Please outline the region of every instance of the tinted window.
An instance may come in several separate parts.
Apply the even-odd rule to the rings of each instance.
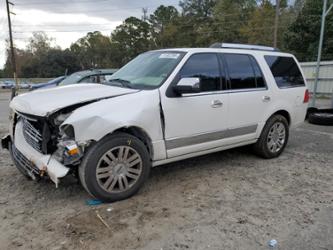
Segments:
[[[256,81],[256,87],[258,88],[262,88],[266,87],[265,81],[263,75],[257,62],[252,56],[250,56],[251,62],[255,73]]]
[[[231,89],[239,89],[256,88],[256,81],[254,68],[252,66],[250,57],[248,55],[234,54],[224,54],[224,55],[228,70],[231,84]]]
[[[218,59],[216,54],[209,53],[205,54],[196,54],[190,57],[183,67],[180,72],[180,78],[189,77],[198,77],[201,79],[202,87],[202,91],[211,91],[220,90],[220,76]]]
[[[298,66],[295,61],[292,57],[287,57],[269,56],[265,56],[265,59],[268,64],[275,79],[276,83],[279,87],[286,87],[301,86],[305,85],[301,72]]]

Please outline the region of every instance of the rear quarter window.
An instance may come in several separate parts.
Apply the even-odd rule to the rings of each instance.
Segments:
[[[304,79],[298,66],[294,59],[295,58],[290,57],[276,56],[265,56],[265,59],[275,79],[276,83],[279,88],[283,88],[303,86],[305,85]]]

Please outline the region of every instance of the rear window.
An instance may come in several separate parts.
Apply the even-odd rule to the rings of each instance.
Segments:
[[[273,75],[275,79],[276,83],[279,88],[292,87],[303,86],[305,85],[303,77],[299,68],[295,61],[292,57],[270,56],[265,56],[265,59],[270,68]]]

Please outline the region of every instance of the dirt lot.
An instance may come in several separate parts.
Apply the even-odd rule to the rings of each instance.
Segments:
[[[322,127],[305,124],[301,127],[292,131],[289,143],[285,151],[279,158],[271,160],[263,160],[251,154],[247,148],[226,151],[155,168],[143,189],[133,198],[120,202],[95,206],[89,206],[84,203],[90,198],[78,184],[74,178],[66,177],[57,190],[50,181],[35,182],[26,180],[13,166],[6,151],[0,151],[0,249],[171,249],[268,249],[267,242],[271,239],[277,239],[279,249],[333,249],[333,127]],[[5,134],[7,129],[5,112],[0,112],[0,135]],[[3,110],[6,101],[0,95],[0,105]],[[103,218],[109,228],[98,219],[97,213]]]

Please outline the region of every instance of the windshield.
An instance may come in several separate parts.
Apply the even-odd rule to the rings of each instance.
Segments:
[[[71,84],[76,83],[82,78],[82,75],[79,73],[74,73],[72,74],[64,79],[64,80],[59,83],[59,86]]]
[[[138,56],[124,66],[110,77],[109,81],[103,84],[120,86],[129,88],[146,89],[152,89],[157,87],[161,85],[180,61],[185,53],[184,52],[164,51],[150,51],[142,54]]]

